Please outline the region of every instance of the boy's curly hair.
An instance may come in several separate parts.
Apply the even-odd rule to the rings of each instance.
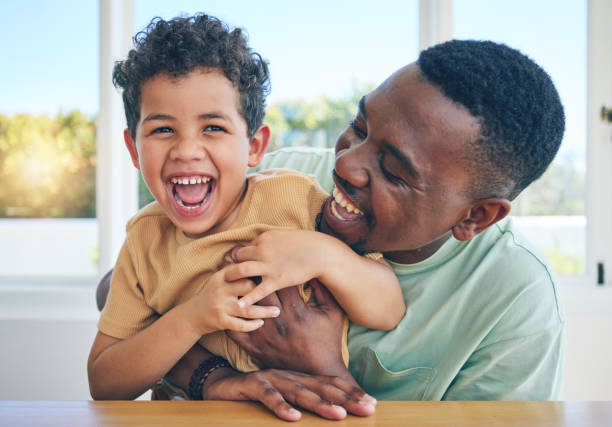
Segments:
[[[220,19],[204,14],[197,14],[190,17],[178,17],[168,21],[155,17],[144,30],[137,33],[134,38],[134,47],[128,54],[127,59],[116,62],[113,72],[113,83],[116,88],[121,88],[128,129],[133,139],[140,114],[141,89],[144,82],[160,73],[168,73],[175,77],[184,76],[198,67],[215,68],[221,70],[237,89],[240,96],[241,112],[246,121],[249,139],[262,124],[265,113],[265,99],[269,91],[269,72],[267,62],[257,53],[247,46],[247,36],[238,28],[231,30]]]
[[[445,96],[467,108],[472,115],[479,119],[481,127],[481,137],[474,142],[466,155],[466,166],[477,172],[477,178],[470,190],[477,198],[506,197],[512,200],[527,186],[542,175],[555,156],[561,144],[565,126],[564,109],[557,91],[549,75],[532,60],[520,52],[505,45],[488,41],[464,40],[453,40],[432,47],[421,52],[417,63],[428,81],[438,87]]]

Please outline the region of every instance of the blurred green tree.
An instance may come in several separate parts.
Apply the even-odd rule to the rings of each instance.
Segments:
[[[95,217],[96,122],[77,110],[66,114],[60,112],[55,118],[20,114],[9,117],[0,115],[0,217]]]

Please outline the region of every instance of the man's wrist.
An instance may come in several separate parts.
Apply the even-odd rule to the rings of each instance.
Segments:
[[[216,369],[210,374],[205,382],[203,387],[201,391],[201,400],[216,400],[220,397],[214,393],[216,383],[226,378],[233,377],[239,374],[239,372],[230,367],[222,367]]]
[[[188,390],[189,397],[193,400],[200,400],[204,397],[202,391],[205,384],[214,371],[222,368],[226,368],[230,366],[226,359],[219,356],[213,356],[204,360],[193,372],[190,378]]]

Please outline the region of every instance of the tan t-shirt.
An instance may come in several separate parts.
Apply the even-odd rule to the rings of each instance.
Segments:
[[[276,169],[249,176],[247,190],[237,218],[228,230],[196,239],[188,237],[171,222],[157,202],[148,205],[127,223],[127,236],[116,264],[107,301],[98,323],[99,330],[103,333],[123,340],[147,327],[162,315],[178,304],[189,299],[203,287],[209,276],[231,262],[230,250],[237,245],[246,244],[265,231],[273,229],[315,229],[315,221],[328,195],[318,184],[313,176],[282,169]],[[246,353],[222,331],[202,336],[200,343],[211,352],[224,357],[238,370],[246,372],[258,369]],[[346,326],[343,338],[343,356],[347,363]],[[310,293],[300,285],[300,292],[305,300],[310,299]]]

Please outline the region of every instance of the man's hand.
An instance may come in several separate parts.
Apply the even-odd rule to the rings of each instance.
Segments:
[[[248,400],[259,401],[273,412],[280,418],[289,421],[298,421],[302,414],[291,405],[294,405],[315,413],[322,417],[336,420],[345,419],[347,412],[360,416],[369,416],[375,411],[376,400],[362,391],[359,387],[354,386],[337,377],[313,376],[290,371],[276,370],[267,370],[240,374],[226,367],[223,372],[215,373],[207,379],[203,393],[203,400]]]
[[[275,305],[281,308],[281,314],[276,319],[267,319],[262,327],[249,333],[228,332],[229,336],[248,352],[260,367],[286,369],[317,375],[331,375],[338,376],[356,386],[356,383],[344,365],[341,345],[344,317],[343,313],[331,294],[317,281],[310,282],[318,307],[310,307],[303,301],[295,287],[287,288],[269,296],[260,303],[270,306]]]

